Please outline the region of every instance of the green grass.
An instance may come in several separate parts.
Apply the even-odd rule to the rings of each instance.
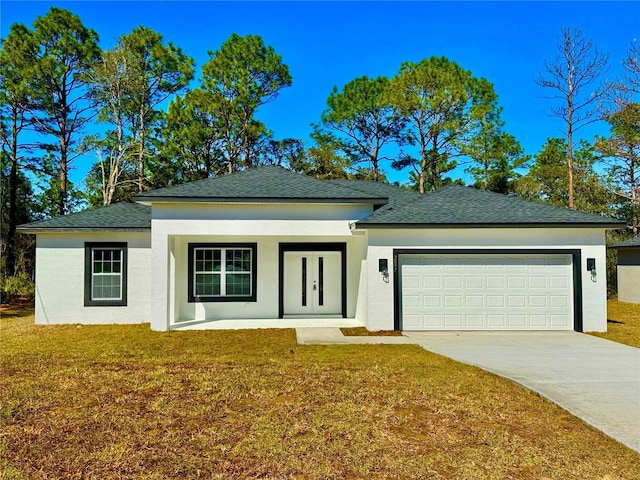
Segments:
[[[640,479],[640,463],[638,455],[538,396],[506,380],[409,345],[371,345],[297,346],[293,330],[150,332],[148,325],[122,326],[34,326],[30,312],[8,312],[0,321],[0,478],[164,479],[171,478],[243,479],[248,478],[287,479],[451,478],[460,479]]]
[[[640,304],[627,303],[614,300],[608,300],[608,311],[607,332],[601,333],[597,332],[591,333],[592,335],[628,345],[636,347],[640,347]]]

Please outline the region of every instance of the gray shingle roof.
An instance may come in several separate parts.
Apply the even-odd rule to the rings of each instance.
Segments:
[[[514,197],[457,185],[451,185],[423,195],[419,200],[401,206],[387,205],[377,210],[370,216],[357,222],[356,228],[419,226],[496,226],[519,225],[541,226],[564,225],[580,225],[620,227],[624,224],[616,219],[533,202]]]
[[[37,233],[50,231],[83,230],[138,230],[151,228],[151,207],[134,203],[116,203],[108,206],[89,209],[67,215],[25,224],[18,226],[18,231],[25,233]]]
[[[398,206],[407,204],[423,198],[423,195],[414,190],[410,190],[390,184],[368,180],[325,180],[325,182],[332,183],[348,188],[358,190],[372,195],[387,196],[389,200],[390,205]]]
[[[618,243],[612,246],[612,248],[627,248],[640,247],[640,235],[637,236]]]
[[[386,196],[371,194],[337,184],[309,177],[274,166],[265,166],[234,173],[142,193],[133,198],[137,201],[151,202],[156,201],[219,201],[223,202],[244,201],[269,202],[284,201],[309,202],[313,201],[328,202],[354,202],[361,201],[386,203]]]
[[[389,228],[470,226],[476,227],[523,226],[594,226],[620,228],[625,224],[615,219],[532,202],[518,198],[456,185],[448,186],[434,192],[422,194],[388,184],[362,180],[349,181],[320,180],[285,170],[279,167],[268,166],[144,193],[134,198],[139,201],[235,202],[364,202],[382,206],[367,217],[356,222],[356,228]],[[112,205],[19,226],[19,230],[25,233],[34,233],[46,231],[86,230],[137,230],[150,228],[151,208],[140,204],[118,203]]]

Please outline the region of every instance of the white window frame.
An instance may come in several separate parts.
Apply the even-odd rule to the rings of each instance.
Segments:
[[[91,286],[92,284],[91,297],[91,301],[122,301],[123,297],[123,253],[121,248],[105,247],[93,247],[91,250]],[[112,272],[108,273],[103,272],[97,273],[94,271],[94,267],[97,261],[96,260],[95,255],[98,250],[103,252],[107,251],[112,252],[120,252],[120,259],[117,261],[120,266],[120,271],[116,273]],[[94,281],[96,277],[118,277],[119,282],[118,283],[120,295],[117,297],[94,297],[93,294]],[[104,265],[105,261],[104,259],[98,261]],[[113,265],[115,260],[111,259],[109,262]]]

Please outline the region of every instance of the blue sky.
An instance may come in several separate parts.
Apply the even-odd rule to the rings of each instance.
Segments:
[[[293,86],[282,91],[278,99],[260,110],[258,116],[274,133],[275,138],[296,137],[308,140],[310,123],[317,122],[333,85],[340,87],[358,76],[394,76],[403,61],[417,61],[432,56],[444,56],[492,82],[499,97],[508,133],[514,134],[529,154],[535,154],[548,137],[563,135],[560,121],[545,114],[552,102],[539,97],[543,93],[532,81],[541,70],[545,60],[554,57],[560,29],[564,26],[580,27],[597,46],[610,54],[609,76],[617,75],[628,45],[640,34],[640,2],[299,2],[127,1],[82,1],[62,2],[1,0],[0,5],[0,34],[4,39],[11,24],[17,21],[29,25],[52,6],[66,8],[79,15],[85,25],[98,31],[103,49],[112,47],[117,37],[141,24],[156,30],[196,60],[198,70],[208,59],[207,51],[217,49],[233,33],[259,35],[282,56],[293,77]],[[594,133],[607,133],[606,124],[596,124],[578,133],[591,141]],[[72,178],[82,178],[92,160],[78,159]],[[406,181],[406,175],[395,174],[385,165],[393,180]]]

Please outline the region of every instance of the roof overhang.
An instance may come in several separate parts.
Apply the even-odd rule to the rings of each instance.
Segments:
[[[371,204],[388,203],[389,197],[366,197],[344,198],[334,197],[330,198],[326,197],[317,198],[309,197],[269,197],[265,198],[259,197],[239,197],[235,198],[225,197],[183,197],[161,196],[152,196],[138,195],[133,198],[135,202],[147,205],[154,203],[227,203],[250,204],[266,204],[282,203],[289,204],[298,204],[302,203],[307,204],[320,203],[325,204]]]
[[[27,234],[50,233],[98,233],[121,232],[150,232],[152,227],[133,227],[129,228],[125,227],[110,228],[100,227],[38,227],[18,226],[16,230],[20,233]]]
[[[355,222],[355,229],[417,229],[430,228],[434,229],[469,228],[557,228],[593,228],[618,229],[626,227],[626,223],[614,223],[610,222],[596,223],[499,223],[421,223],[369,223]]]

